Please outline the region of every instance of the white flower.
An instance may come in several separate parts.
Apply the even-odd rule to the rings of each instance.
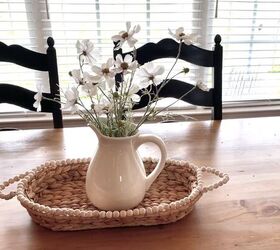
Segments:
[[[133,102],[138,103],[140,101],[141,97],[137,94],[135,94],[139,91],[139,87],[136,88],[138,89],[134,88],[136,89],[132,89],[128,92],[127,96],[128,94],[128,96]],[[134,91],[137,90],[136,92]]]
[[[84,83],[83,84],[83,79],[81,75],[81,73],[79,69],[77,69],[70,71],[69,74],[75,81],[78,85],[83,85]]]
[[[146,63],[142,66],[140,68],[137,73],[137,77],[138,76],[140,81],[139,86],[141,88],[147,88],[150,84],[154,84],[157,85],[161,83],[162,81],[163,80],[159,77],[158,76],[163,74],[164,72],[164,67],[162,66],[157,65],[156,67],[153,63],[154,62],[149,62],[147,63]]]
[[[114,61],[112,58],[109,58],[106,63],[102,64],[101,67],[96,66],[92,66],[92,71],[97,75],[97,79],[99,76],[99,81],[105,80],[109,89],[111,89],[114,87],[115,81],[115,73],[113,69]]]
[[[209,89],[206,84],[205,84],[201,81],[197,81],[196,86],[197,87],[202,90],[205,91],[207,91],[208,93]]]
[[[133,84],[126,83],[128,82],[123,82],[122,85],[122,90],[120,87],[119,89],[125,92],[125,94],[130,100],[127,101],[133,100],[131,101],[135,102],[139,102],[141,98],[138,94],[136,94],[140,89],[141,88],[137,85],[132,83]]]
[[[77,111],[77,106],[76,108],[77,101],[79,97],[79,92],[76,87],[72,87],[71,89],[69,88],[65,91],[64,95],[66,99],[66,103],[64,104],[63,109],[69,109],[73,112]]]
[[[184,29],[183,27],[179,27],[178,30],[177,28],[174,34],[170,29],[168,29],[171,36],[175,38],[175,39],[179,41],[183,41],[186,45],[190,45],[197,41],[197,35],[195,34],[186,34],[184,33]]]
[[[139,86],[135,85],[132,85],[129,89],[128,93],[126,94],[135,102],[139,102],[141,98],[140,97],[138,94],[135,94],[140,90]]]
[[[88,94],[92,96],[96,95],[97,93],[97,87],[99,83],[99,77],[90,75],[88,72],[84,72],[82,77],[80,70],[73,70],[69,72],[69,74],[75,81],[78,85],[79,86],[81,86],[82,90]]]
[[[116,56],[115,67],[116,67],[115,70],[116,73],[120,73],[123,72],[125,74],[129,73],[129,71],[134,71],[138,67],[138,63],[135,59],[133,62],[133,57],[129,54],[128,54],[123,58],[121,54],[119,54]]]
[[[113,106],[111,102],[104,96],[102,96],[98,103],[92,105],[92,109],[94,110],[97,115],[100,115],[111,112],[113,108]]]
[[[85,72],[83,75],[83,81],[82,90],[91,96],[93,96],[97,95],[98,86],[101,86],[101,83],[99,81],[99,77],[90,75],[88,72]]]
[[[99,53],[94,50],[94,46],[92,42],[90,40],[86,39],[87,40],[82,40],[80,43],[79,39],[76,44],[77,52],[82,58],[85,62],[91,64],[96,61],[96,57],[100,56],[99,55]]]
[[[33,107],[37,109],[38,112],[41,111],[41,102],[43,97],[42,92],[43,86],[41,84],[37,84],[36,86],[37,90],[37,92],[34,96],[35,101],[33,105]]]
[[[120,49],[125,42],[127,42],[129,46],[130,47],[134,47],[134,46],[137,41],[133,36],[134,34],[139,32],[141,28],[140,29],[140,25],[138,25],[134,26],[132,30],[130,30],[131,26],[131,22],[126,22],[126,31],[120,31],[118,35],[114,35],[112,38],[112,39],[114,42],[118,42],[117,46],[115,47],[115,51],[116,50]]]

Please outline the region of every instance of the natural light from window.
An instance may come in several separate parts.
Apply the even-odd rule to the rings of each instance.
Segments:
[[[134,24],[140,24],[142,29],[137,37],[139,40],[138,47],[147,42],[156,42],[163,38],[169,37],[168,28],[175,29],[180,26],[184,27],[186,31],[199,34],[198,46],[208,49],[212,48],[214,44],[214,36],[219,33],[222,37],[222,45],[224,49],[223,76],[223,101],[266,100],[280,99],[280,5],[280,1],[237,0],[239,1],[219,0],[217,16],[215,19],[215,8],[216,0],[169,1],[159,0],[141,0],[121,1],[117,2],[112,0],[47,0],[34,1],[30,0],[9,0],[0,2],[0,19],[1,41],[7,44],[19,44],[36,51],[45,52],[47,36],[53,36],[57,52],[60,83],[65,86],[72,83],[68,75],[69,71],[78,67],[75,45],[77,39],[91,39],[101,52],[100,63],[112,55],[113,45],[110,37],[125,28],[125,21],[130,21]],[[1,62],[0,67],[0,75],[1,83],[11,83],[26,86],[34,91],[37,82],[46,81],[46,75]],[[211,87],[212,81],[212,71],[180,62],[176,67],[174,72],[179,71],[184,66],[190,67],[190,73],[183,77],[184,81],[194,84],[200,79]],[[18,110],[18,108],[0,104],[0,112]],[[173,60],[161,61],[168,70]]]

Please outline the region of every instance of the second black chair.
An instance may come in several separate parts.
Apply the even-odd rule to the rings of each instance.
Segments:
[[[214,50],[208,50],[200,48],[194,45],[188,45],[182,44],[181,52],[178,58],[191,63],[200,66],[213,68],[213,87],[207,92],[194,87],[192,84],[178,80],[172,79],[162,88],[159,94],[159,98],[172,97],[178,99],[185,93],[191,92],[180,99],[191,104],[201,106],[212,107],[212,119],[217,120],[222,120],[222,71],[223,49],[221,45],[221,39],[220,35],[216,35],[214,40],[215,42]],[[148,43],[144,45],[136,50],[136,59],[140,65],[153,60],[165,58],[176,58],[179,47],[179,43],[172,39],[167,38],[159,41],[158,43]],[[149,96],[144,95],[138,104],[134,106],[134,109],[145,107],[149,100]],[[123,57],[127,54],[133,55],[133,52],[123,53],[121,49],[114,51],[115,56],[122,53]],[[159,89],[161,85],[156,88]],[[154,89],[151,91],[155,91],[155,87]]]

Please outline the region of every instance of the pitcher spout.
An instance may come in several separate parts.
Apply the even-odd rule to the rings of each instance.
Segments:
[[[93,123],[89,123],[88,126],[94,131],[96,135],[99,140],[103,137],[105,136],[100,132],[100,131]]]

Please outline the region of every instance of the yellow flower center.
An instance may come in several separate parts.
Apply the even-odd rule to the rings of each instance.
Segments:
[[[104,68],[103,70],[102,68],[102,73],[104,74],[108,74],[110,72],[108,68]]]
[[[124,33],[123,33],[121,37],[124,39],[128,38],[128,33],[126,32]]]
[[[122,64],[121,62],[121,67],[123,70],[127,70],[128,68],[128,63],[124,62]]]

